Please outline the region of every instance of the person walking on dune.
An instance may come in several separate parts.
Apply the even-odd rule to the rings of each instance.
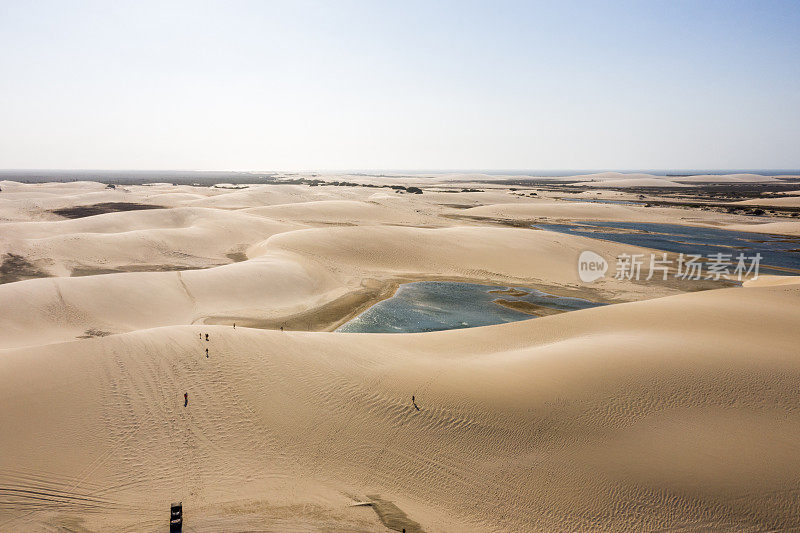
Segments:
[[[185,392],[184,395],[184,406],[185,408],[188,404],[188,392]]]
[[[209,351],[207,347],[206,350],[206,357],[209,358]]]
[[[207,332],[205,335],[205,340],[208,341],[209,341],[209,335]]]

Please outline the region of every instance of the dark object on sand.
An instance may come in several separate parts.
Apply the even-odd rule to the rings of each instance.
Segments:
[[[207,347],[206,350],[206,357],[209,358],[209,351]]]
[[[414,394],[413,396],[412,394],[412,403],[414,407],[417,411],[420,411],[420,409],[416,403]]]
[[[140,210],[161,209],[165,206],[128,202],[107,202],[90,205],[85,205],[69,207],[51,210],[51,212],[60,216],[71,219],[87,217],[102,214],[114,212]]]
[[[182,531],[182,502],[171,503],[170,530],[172,532],[176,531],[178,532]]]
[[[188,404],[188,393],[184,393],[184,399],[185,401],[184,406],[185,408]]]
[[[206,332],[205,336],[205,340],[208,341],[209,341],[209,336]]]

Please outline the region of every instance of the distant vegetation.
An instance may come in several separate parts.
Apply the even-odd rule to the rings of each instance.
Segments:
[[[423,189],[413,186],[407,186],[396,184],[380,185],[369,183],[360,183],[345,181],[327,181],[313,177],[311,178],[301,178],[283,179],[272,182],[274,185],[288,184],[315,186],[345,186],[356,187],[379,188],[390,188],[398,192],[405,192],[415,194],[423,194]]]
[[[82,206],[76,206],[52,210],[51,212],[64,217],[74,219],[112,212],[155,209],[160,209],[164,206],[127,202],[108,202]]]

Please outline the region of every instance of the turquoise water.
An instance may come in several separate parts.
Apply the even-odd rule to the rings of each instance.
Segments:
[[[564,311],[581,309],[603,305],[583,299],[557,296],[528,288],[518,288],[528,294],[517,296],[489,292],[510,289],[504,286],[494,286],[457,282],[428,281],[403,284],[391,298],[381,301],[339,328],[339,332],[376,333],[415,333],[482,326],[531,319],[536,317],[491,302],[499,298],[511,301],[524,301]]]

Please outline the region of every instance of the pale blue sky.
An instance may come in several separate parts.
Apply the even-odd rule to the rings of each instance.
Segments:
[[[524,169],[800,168],[800,2],[679,2],[444,2],[422,1],[372,2],[36,2],[0,0],[0,168],[215,169],[273,170],[336,169]]]

